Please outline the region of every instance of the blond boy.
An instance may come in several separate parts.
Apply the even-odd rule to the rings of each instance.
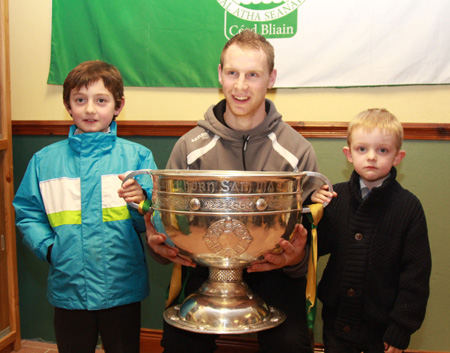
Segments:
[[[319,284],[318,295],[323,304],[323,339],[326,353],[379,352],[399,353],[407,348],[412,334],[420,327],[424,318],[429,292],[429,280],[431,269],[431,257],[425,215],[420,201],[411,193],[403,188],[396,180],[396,167],[406,155],[402,149],[403,129],[397,118],[385,109],[370,109],[357,115],[349,124],[347,138],[348,145],[342,149],[348,161],[353,164],[354,170],[349,181],[333,185],[337,196],[324,211],[324,215],[318,227],[319,255],[331,254]],[[323,202],[334,196],[324,188],[312,194],[312,202]]]

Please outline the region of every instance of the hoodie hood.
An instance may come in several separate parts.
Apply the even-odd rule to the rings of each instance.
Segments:
[[[282,118],[282,115],[277,111],[273,102],[267,99],[266,100],[266,111],[267,115],[263,122],[253,129],[247,130],[233,130],[225,125],[223,115],[226,108],[225,98],[216,105],[211,105],[204,115],[204,120],[197,121],[199,126],[205,129],[227,141],[234,141],[242,143],[242,137],[247,136],[258,139],[266,137],[276,126]]]

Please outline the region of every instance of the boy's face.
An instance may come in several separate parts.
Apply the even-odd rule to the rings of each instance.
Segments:
[[[391,133],[386,133],[377,128],[369,132],[364,131],[363,128],[357,128],[352,132],[351,141],[351,146],[343,149],[348,161],[354,165],[354,168],[363,180],[365,184],[369,187],[374,183],[388,175],[392,166],[398,165],[405,156],[405,151],[397,151],[395,136]]]
[[[276,77],[276,70],[269,72],[266,53],[261,49],[258,50],[243,48],[233,43],[226,51],[224,55],[223,66],[219,65],[218,70],[219,78],[227,104],[226,113],[231,115],[233,119],[243,118],[260,120],[261,116],[265,117],[265,97],[267,90],[273,87]]]
[[[73,89],[70,94],[70,107],[66,106],[68,113],[72,116],[74,123],[80,131],[84,133],[89,132],[106,132],[114,117],[118,115],[122,109],[125,101],[122,98],[122,105],[116,110],[116,103],[113,96],[109,90],[105,88],[103,81],[100,79],[87,87],[83,86],[79,90]]]

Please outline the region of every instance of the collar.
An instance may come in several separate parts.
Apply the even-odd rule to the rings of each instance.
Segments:
[[[84,133],[82,132],[77,128],[76,128],[73,135],[78,135]],[[103,132],[106,133],[110,133],[111,131],[111,126],[108,126],[107,130]]]
[[[76,152],[85,155],[101,153],[106,153],[113,148],[113,146],[117,138],[117,126],[115,121],[113,121],[107,131],[105,132],[80,133],[75,125],[71,126],[68,139],[70,147]]]
[[[214,105],[213,111],[215,116],[219,122],[228,128],[230,128],[226,123],[225,121],[224,114],[226,110],[226,101],[227,100],[223,99],[215,106]],[[270,110],[270,105],[269,101],[266,100],[265,104],[265,108],[266,114],[268,114]]]
[[[381,186],[385,180],[389,178],[390,174],[390,172],[388,175],[381,179],[373,186],[372,185],[372,189],[369,189],[369,188],[364,182],[360,176],[360,185],[361,195],[363,199],[370,193],[373,188],[376,188]]]

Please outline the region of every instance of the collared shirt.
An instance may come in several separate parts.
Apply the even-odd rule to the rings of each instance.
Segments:
[[[364,200],[368,195],[370,193],[371,189],[367,186],[366,185],[362,179],[361,177],[360,180],[360,185],[361,195]],[[390,175],[389,173],[388,175],[378,181],[376,185],[372,186],[372,188],[378,187],[382,185],[382,184]]]

